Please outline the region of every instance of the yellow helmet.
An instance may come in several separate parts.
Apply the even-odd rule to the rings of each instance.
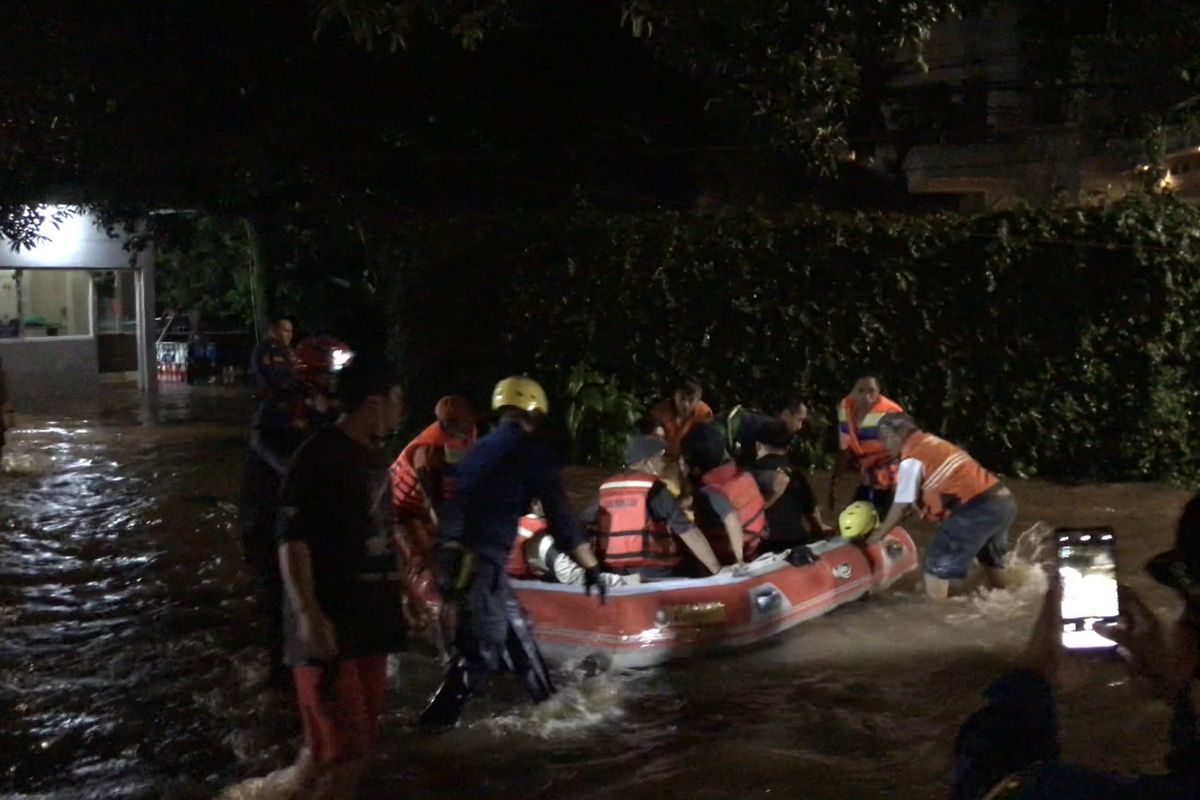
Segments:
[[[493,392],[491,409],[496,410],[506,406],[512,406],[525,411],[537,411],[548,414],[548,401],[545,392],[537,382],[527,377],[513,376],[501,380],[496,386]]]
[[[865,501],[856,501],[847,506],[838,516],[838,527],[842,537],[848,540],[856,539],[870,534],[879,525],[879,518],[875,507],[872,503]]]

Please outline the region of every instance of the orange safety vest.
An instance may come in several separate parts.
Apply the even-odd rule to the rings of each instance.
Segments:
[[[851,453],[866,485],[880,489],[893,489],[896,484],[898,461],[887,451],[879,435],[878,422],[885,413],[903,412],[903,408],[891,400],[881,395],[859,425],[853,395],[847,395],[839,404],[837,410],[839,431],[847,448]]]
[[[544,518],[531,514],[525,514],[518,520],[518,534],[514,539],[506,564],[506,571],[509,576],[520,578],[529,579],[537,577],[530,568],[526,548],[537,535],[546,530],[547,524]]]
[[[666,456],[671,459],[678,458],[683,438],[695,427],[713,417],[712,409],[703,401],[699,401],[694,404],[692,413],[689,417],[681,419],[676,416],[672,398],[667,398],[651,408],[648,414],[649,418],[662,427],[664,440],[666,444]]]
[[[612,476],[600,486],[598,501],[599,508],[591,540],[597,557],[609,570],[646,568],[673,569],[679,565],[681,556],[677,540],[662,521],[654,520],[648,512],[648,500],[650,492],[660,482],[654,475],[633,472]]]
[[[736,511],[743,530],[743,558],[747,561],[752,559],[767,536],[765,516],[765,501],[752,474],[738,470],[735,462],[730,461],[703,475],[700,480],[701,490],[717,493],[725,498]],[[702,530],[720,561],[727,564],[735,562],[726,530],[722,524],[708,530]]]
[[[938,521],[951,514],[958,508],[999,484],[999,479],[960,448],[934,435],[918,430],[909,436],[902,445],[901,460],[915,458],[923,465],[923,476],[917,506],[922,516],[932,521]]]
[[[428,513],[414,463],[414,453],[420,447],[434,448],[433,463],[441,468],[441,500],[445,500],[452,496],[455,465],[460,461],[463,455],[474,443],[476,437],[473,430],[466,440],[454,438],[437,421],[425,429],[405,447],[390,468],[393,506],[401,516],[407,515],[425,518]]]

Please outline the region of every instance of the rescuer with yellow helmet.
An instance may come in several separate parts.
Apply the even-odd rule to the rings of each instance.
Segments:
[[[840,514],[838,518],[838,529],[842,537],[847,540],[855,540],[867,536],[875,530],[879,523],[878,511],[870,501],[860,500],[849,504]]]
[[[492,408],[498,415],[498,425],[475,444],[458,465],[454,495],[446,507],[435,557],[442,596],[460,601],[460,623],[456,634],[457,656],[450,666],[444,681],[419,719],[425,728],[446,728],[455,725],[467,700],[496,673],[511,668],[535,703],[549,698],[555,690],[525,614],[508,583],[505,566],[518,530],[518,521],[535,499],[540,501],[558,549],[569,554],[585,571],[585,592],[595,587],[604,598],[598,563],[567,500],[555,456],[549,443],[539,433],[550,407],[544,389],[532,378],[516,376],[499,381],[492,394]]]

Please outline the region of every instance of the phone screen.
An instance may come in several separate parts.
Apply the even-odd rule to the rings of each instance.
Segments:
[[[1057,534],[1059,572],[1063,587],[1061,610],[1063,626],[1063,646],[1070,649],[1107,649],[1115,647],[1115,643],[1101,635],[1095,628],[1103,623],[1115,621],[1119,615],[1114,534],[1111,528],[1090,529],[1058,529]]]

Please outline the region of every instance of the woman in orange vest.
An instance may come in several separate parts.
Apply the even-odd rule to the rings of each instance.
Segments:
[[[873,503],[880,514],[884,514],[891,504],[896,480],[896,461],[883,444],[879,436],[878,422],[885,413],[903,413],[903,408],[882,394],[878,379],[873,376],[864,376],[857,379],[851,392],[838,405],[839,454],[831,477],[828,498],[828,509],[834,510],[836,487],[840,476],[852,468],[857,469],[862,479],[853,497],[854,501],[864,500]]]
[[[390,469],[393,508],[397,524],[395,538],[397,547],[404,557],[407,611],[414,626],[422,628],[441,614],[441,606],[429,561],[436,538],[436,528],[441,505],[452,496],[455,466],[475,441],[477,416],[467,398],[447,395],[435,405],[435,421],[404,447]]]
[[[695,500],[696,519],[721,563],[742,566],[748,560],[753,560],[767,536],[764,499],[753,476],[741,470],[727,454],[723,435],[713,425],[702,425],[693,429],[684,439],[682,445],[684,462],[697,489]]]
[[[1007,550],[1008,533],[1017,515],[1017,503],[1011,492],[992,474],[960,448],[921,429],[904,413],[890,413],[883,416],[878,425],[882,441],[891,453],[900,459],[895,499],[879,527],[865,540],[869,543],[878,540],[887,531],[891,531],[914,506],[924,518],[937,523],[937,530],[926,550],[924,561],[926,591],[934,599],[946,599],[950,581],[964,579],[972,559],[979,559],[993,588],[1004,588],[1004,556]]]

